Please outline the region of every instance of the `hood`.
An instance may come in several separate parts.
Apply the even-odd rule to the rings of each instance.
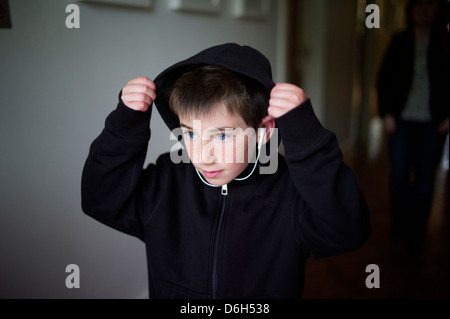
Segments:
[[[243,46],[233,43],[228,43],[209,48],[187,59],[175,64],[164,71],[155,78],[154,82],[157,88],[157,96],[155,104],[161,116],[171,131],[179,126],[179,118],[169,109],[169,93],[171,88],[187,66],[194,65],[214,65],[221,66],[254,79],[263,85],[267,91],[267,106],[269,101],[271,91],[275,84],[272,79],[271,65],[267,58],[258,51],[248,46]]]

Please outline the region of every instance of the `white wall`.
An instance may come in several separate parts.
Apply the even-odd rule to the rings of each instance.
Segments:
[[[168,11],[166,0],[154,0],[154,7],[150,10],[119,7],[64,0],[45,0],[33,1],[9,0],[13,29],[0,29],[0,294],[0,298],[138,298],[147,296],[146,258],[143,243],[100,224],[83,214],[80,207],[80,181],[82,168],[91,142],[100,133],[106,116],[116,107],[118,91],[133,77],[144,75],[153,78],[168,66],[207,47],[224,42],[234,42],[250,45],[260,50],[273,62],[284,61],[277,43],[283,43],[277,35],[280,20],[276,9],[280,2],[272,0],[272,11],[269,18],[263,21],[234,19],[230,14],[229,1],[222,1],[220,15],[212,16]],[[170,149],[169,133],[155,110],[151,125],[153,132],[148,162],[155,160],[158,155]],[[65,285],[65,266],[76,263],[81,269],[81,288],[69,290]],[[71,3],[77,3],[81,11],[81,29],[66,29],[66,6]],[[283,76],[282,66],[274,66],[274,74]]]

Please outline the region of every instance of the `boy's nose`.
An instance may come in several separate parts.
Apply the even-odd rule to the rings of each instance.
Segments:
[[[204,141],[201,146],[201,163],[204,164],[211,164],[216,162],[216,153],[213,146],[211,145],[210,141]]]

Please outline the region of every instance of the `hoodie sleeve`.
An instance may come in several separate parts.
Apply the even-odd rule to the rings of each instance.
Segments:
[[[362,246],[370,234],[370,221],[367,204],[359,188],[354,174],[343,161],[336,137],[333,133],[323,128],[313,111],[309,98],[303,104],[276,120],[285,148],[285,156],[293,184],[297,192],[297,198],[307,204],[298,205],[303,209],[295,208],[293,222],[294,235],[306,250],[307,254],[313,258],[319,258],[331,256],[355,250]]]
[[[150,130],[149,125],[151,113],[151,108],[146,112],[140,112],[130,109],[124,105],[120,98],[118,106],[106,119],[105,127],[102,132],[93,142],[83,170],[81,183],[82,209],[86,214],[103,223],[118,230],[141,239],[143,238],[142,221],[141,223],[145,199],[139,192],[138,184],[144,182],[146,176],[143,172],[143,166],[150,136]],[[151,166],[146,174],[151,173]],[[149,178],[146,183],[150,182]]]

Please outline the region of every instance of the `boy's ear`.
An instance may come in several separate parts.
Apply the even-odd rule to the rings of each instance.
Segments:
[[[262,143],[265,144],[269,141],[273,134],[275,126],[275,121],[273,117],[269,115],[264,118],[263,119],[261,123],[260,128],[265,128],[265,135]],[[260,138],[259,136],[258,139]]]

